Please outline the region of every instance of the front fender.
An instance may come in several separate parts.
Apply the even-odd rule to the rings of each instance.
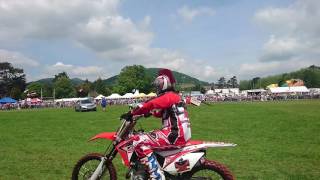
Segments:
[[[91,138],[89,141],[92,141],[98,139],[104,139],[113,140],[111,141],[115,140],[116,137],[115,136],[116,132],[103,132],[101,133],[100,133]]]

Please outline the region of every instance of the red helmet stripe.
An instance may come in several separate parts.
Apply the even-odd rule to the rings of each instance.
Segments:
[[[172,84],[176,83],[176,81],[171,70],[167,69],[160,69],[158,75],[159,76],[164,75],[168,77],[170,81],[171,85]]]

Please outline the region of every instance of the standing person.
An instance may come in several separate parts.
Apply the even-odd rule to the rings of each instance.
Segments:
[[[134,149],[142,164],[146,165],[149,171],[150,179],[155,180],[165,180],[164,174],[153,152],[154,149],[177,148],[186,144],[191,137],[191,132],[189,118],[182,99],[175,91],[174,86],[176,82],[171,71],[167,69],[163,69],[159,71],[158,76],[153,83],[156,89],[157,97],[145,102],[136,108],[121,116],[122,119],[131,120],[134,115],[142,115],[147,116],[152,114],[154,116],[162,119],[162,128],[159,130],[155,130],[149,133],[139,134],[132,137]]]
[[[104,112],[106,111],[107,102],[105,97],[102,97],[101,104],[101,106]]]

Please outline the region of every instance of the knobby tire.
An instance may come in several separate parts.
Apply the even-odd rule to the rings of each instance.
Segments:
[[[186,179],[193,179],[192,176],[198,172],[202,170],[210,170],[215,172],[220,175],[223,180],[235,180],[235,179],[230,170],[224,165],[218,162],[210,160],[204,159],[200,166],[196,167],[189,173],[188,174]]]
[[[101,161],[101,157],[103,157],[103,155],[98,153],[92,153],[84,156],[77,162],[73,170],[72,175],[72,180],[81,180],[79,179],[78,178],[79,172],[82,166],[86,163],[92,160],[96,160]],[[106,166],[105,171],[108,171],[109,175],[109,179],[112,180],[117,180],[117,175],[116,170],[114,166],[111,161],[106,161],[105,166]]]

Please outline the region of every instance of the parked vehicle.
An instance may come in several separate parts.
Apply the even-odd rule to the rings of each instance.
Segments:
[[[134,127],[137,121],[141,116],[134,116],[132,121],[123,120],[121,125],[117,132],[105,132],[98,134],[89,140],[92,141],[101,138],[111,140],[112,142],[107,149],[105,154],[91,153],[84,156],[76,163],[72,173],[72,180],[79,180],[81,179],[90,180],[104,179],[117,180],[117,172],[112,162],[118,152],[123,160],[123,164],[128,167],[128,172],[126,174],[126,179],[135,180],[147,180],[149,175],[143,164],[141,164],[133,150],[132,140],[129,138],[133,135],[139,133],[143,133],[143,130],[136,131]],[[236,144],[219,142],[213,142],[197,141],[193,140],[188,142],[185,146],[173,149],[161,150],[154,150],[158,161],[164,172],[167,180],[216,179],[232,180],[235,178],[225,165],[215,161],[206,159],[206,152],[207,148],[230,147],[236,146]],[[122,177],[118,179],[125,179]]]
[[[86,111],[96,111],[96,105],[92,99],[88,98],[87,99],[81,100],[76,103],[75,107],[75,111],[81,111],[79,112]]]

